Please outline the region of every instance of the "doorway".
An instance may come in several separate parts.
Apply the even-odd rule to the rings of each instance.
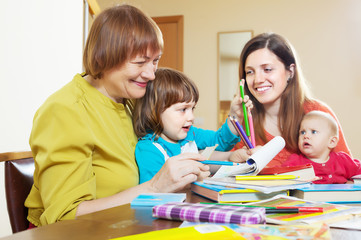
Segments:
[[[159,63],[159,67],[167,67],[175,69],[183,72],[183,18],[182,14],[177,16],[152,17],[157,24],[162,32],[163,36],[164,44],[164,51]]]

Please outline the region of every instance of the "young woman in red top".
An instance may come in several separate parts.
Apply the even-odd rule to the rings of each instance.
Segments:
[[[286,147],[267,165],[269,167],[282,165],[292,153],[298,153],[298,148],[297,144],[298,136],[298,131],[303,115],[313,110],[318,110],[326,112],[332,115],[338,123],[339,133],[339,142],[334,151],[342,151],[352,156],[345,139],[339,122],[336,116],[330,107],[318,100],[311,98],[309,91],[302,76],[301,70],[292,47],[288,41],[280,35],[272,33],[263,33],[251,39],[244,47],[240,57],[239,74],[240,79],[245,79],[245,94],[249,96],[253,103],[252,114],[257,145],[263,145],[276,136],[282,136],[286,142]],[[236,145],[235,149],[242,148],[244,144],[241,142]]]

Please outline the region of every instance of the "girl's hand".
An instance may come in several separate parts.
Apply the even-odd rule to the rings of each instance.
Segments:
[[[158,173],[150,180],[150,184],[154,192],[176,192],[184,189],[191,183],[195,181],[200,181],[209,176],[210,174],[208,165],[202,164],[200,160],[205,160],[204,156],[200,154],[194,153],[185,153],[170,158],[168,159]]]
[[[252,149],[248,149],[248,148],[244,146],[244,147],[237,150],[231,153],[229,160],[233,162],[239,163],[246,162],[252,154],[253,154],[261,148],[263,146],[256,146],[256,147]]]

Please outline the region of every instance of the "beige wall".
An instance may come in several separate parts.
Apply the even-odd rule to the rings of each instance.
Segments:
[[[33,1],[23,0],[1,0],[0,14],[1,18],[0,25],[1,32],[0,45],[0,64],[1,68],[0,107],[1,116],[0,123],[0,152],[30,150],[29,139],[34,113],[50,94],[51,94],[70,81],[76,73],[81,72],[82,66],[83,26],[83,1],[62,0],[60,4],[53,0],[48,1],[38,0]],[[6,206],[4,175],[4,163],[0,162],[0,238],[12,234]]]
[[[140,8],[151,16],[184,15],[184,72],[194,79],[200,90],[201,97],[196,112],[197,117],[205,122],[198,126],[215,130],[217,123],[217,32],[243,30],[253,30],[255,34],[267,31],[272,31],[287,37],[295,47],[300,57],[304,73],[315,97],[327,103],[336,113],[341,123],[350,148],[355,158],[361,159],[361,149],[358,141],[361,134],[361,129],[358,124],[361,118],[361,73],[361,1],[356,0],[231,0],[129,0],[125,1]],[[97,0],[102,9],[124,1],[106,0]]]

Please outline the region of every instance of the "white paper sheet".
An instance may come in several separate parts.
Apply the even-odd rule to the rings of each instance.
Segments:
[[[260,149],[252,155],[250,157],[247,162],[234,166],[222,166],[213,176],[213,178],[218,178],[230,176],[235,175],[257,175],[285,146],[285,142],[283,138],[279,136],[277,136],[267,143]]]

